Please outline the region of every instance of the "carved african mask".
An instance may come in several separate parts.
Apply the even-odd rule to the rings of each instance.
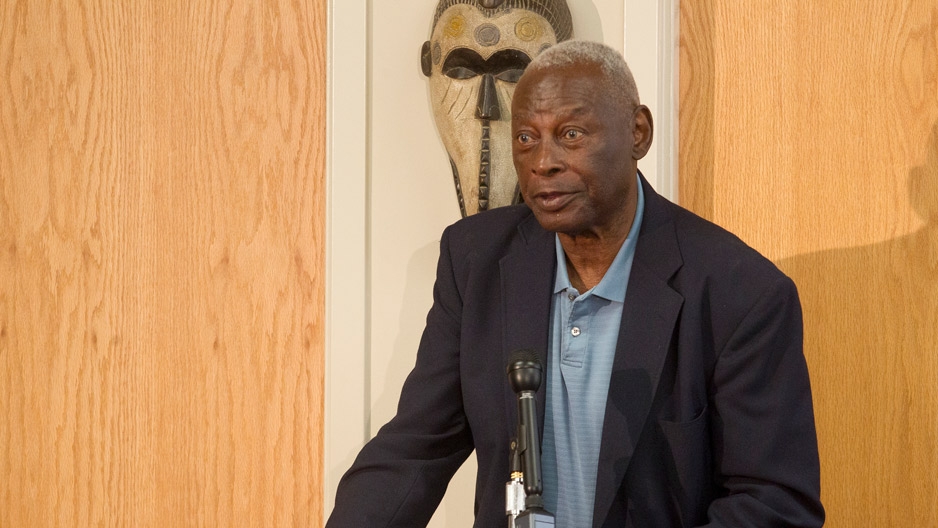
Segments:
[[[565,0],[440,0],[430,40],[423,45],[421,61],[424,74],[429,77],[430,98],[437,127],[450,159],[461,213],[465,216],[491,208],[518,202],[517,179],[511,157],[511,99],[517,81],[532,58],[548,47],[572,36],[572,22]]]

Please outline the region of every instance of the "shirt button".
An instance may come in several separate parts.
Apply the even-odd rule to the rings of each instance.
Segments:
[[[577,327],[573,327],[571,331],[572,336],[576,337],[580,335],[580,329]]]
[[[576,295],[572,294],[568,294],[568,298],[570,301],[574,301],[576,299]]]

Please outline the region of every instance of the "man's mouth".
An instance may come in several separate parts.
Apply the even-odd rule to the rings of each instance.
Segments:
[[[572,200],[575,195],[574,193],[555,191],[546,191],[535,194],[533,198],[537,206],[542,210],[546,212],[556,212],[562,209]]]

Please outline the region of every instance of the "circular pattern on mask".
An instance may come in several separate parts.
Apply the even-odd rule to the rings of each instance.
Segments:
[[[487,23],[479,26],[475,30],[474,35],[476,42],[482,46],[492,46],[498,43],[500,39],[500,32],[497,26]]]
[[[433,64],[436,65],[440,63],[442,53],[440,44],[437,42],[433,44],[431,52],[432,60]]]
[[[522,17],[515,25],[514,31],[516,35],[520,40],[528,42],[537,39],[544,33],[541,25],[535,17]]]
[[[460,15],[456,15],[448,20],[444,27],[444,34],[448,37],[455,38],[463,34],[466,25],[464,17]]]

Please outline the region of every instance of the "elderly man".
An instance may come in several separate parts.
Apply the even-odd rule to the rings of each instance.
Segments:
[[[640,102],[629,70],[619,54],[601,44],[571,41],[554,46],[534,59],[519,82],[512,103],[513,158],[525,204],[498,209],[457,222],[443,233],[434,297],[414,369],[403,388],[398,413],[365,448],[341,482],[330,526],[421,526],[429,520],[453,473],[474,448],[478,459],[475,527],[504,525],[504,488],[517,404],[503,368],[511,352],[525,347],[537,351],[547,368],[547,382],[538,395],[543,416],[544,505],[557,516],[557,527],[820,526],[825,518],[819,499],[819,467],[809,380],[802,349],[801,311],[795,287],[774,265],[729,233],[659,197],[637,171],[637,161],[650,149],[653,118]]]

